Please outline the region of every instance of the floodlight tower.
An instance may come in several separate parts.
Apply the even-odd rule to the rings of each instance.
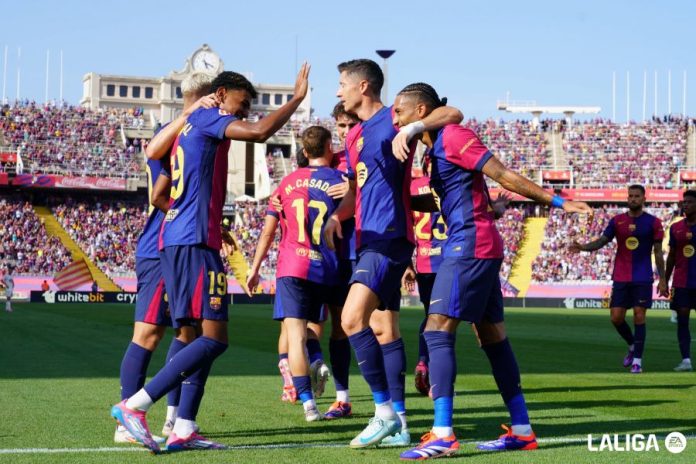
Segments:
[[[376,50],[376,52],[383,60],[384,85],[383,86],[381,97],[385,105],[390,104],[387,100],[388,96],[388,60],[395,52],[395,50]]]

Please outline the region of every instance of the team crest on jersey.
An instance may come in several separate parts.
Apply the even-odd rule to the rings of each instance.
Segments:
[[[358,153],[360,153],[363,147],[364,141],[363,137],[361,137],[357,140],[356,145],[356,149]]]
[[[686,238],[689,240],[691,240],[693,236],[694,235],[690,232],[687,232],[686,234]]]
[[[634,224],[629,224],[629,230],[631,231],[635,231],[636,229],[636,225]]]
[[[165,217],[165,222],[170,222],[174,220],[177,216],[179,211],[177,210],[179,209],[170,209],[167,213]]]
[[[625,244],[626,248],[632,251],[638,248],[639,246],[639,240],[635,237],[629,237],[628,239],[627,237]]]
[[[210,307],[213,311],[217,311],[221,309],[222,305],[222,298],[219,296],[211,296],[210,299],[209,303]]]
[[[696,252],[696,247],[695,249],[693,245],[686,245],[683,250],[683,253],[684,257],[689,258],[693,257]]]
[[[356,167],[357,177],[357,186],[362,187],[365,183],[367,179],[368,175],[368,170],[366,164],[363,162],[359,162]]]
[[[419,249],[419,253],[420,255],[425,257],[430,255],[430,252],[428,248],[426,247],[420,247]]]

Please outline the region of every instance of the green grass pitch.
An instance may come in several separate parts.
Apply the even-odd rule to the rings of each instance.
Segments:
[[[306,424],[300,406],[281,403],[276,348],[278,329],[268,306],[233,306],[230,311],[230,349],[215,363],[198,420],[206,436],[234,447],[225,451],[193,452],[152,456],[133,446],[112,444],[114,422],[109,415],[110,406],[117,401],[119,364],[132,330],[132,307],[124,305],[62,305],[16,304],[15,313],[0,312],[0,463],[69,463],[220,462],[308,463],[397,462],[400,450],[372,449],[357,451],[346,448],[347,442],[365,426],[373,410],[367,386],[354,365],[350,382],[355,415],[352,419]],[[524,388],[534,428],[541,441],[538,451],[490,455],[475,451],[475,442],[495,438],[501,431],[498,425],[507,421],[507,413],[498,394],[485,357],[477,347],[469,327],[461,326],[458,336],[458,373],[455,404],[455,430],[463,445],[453,462],[490,463],[649,463],[696,462],[696,440],[690,440],[684,453],[671,455],[660,440],[660,452],[590,452],[587,448],[587,435],[639,433],[663,436],[677,430],[688,436],[696,435],[696,373],[676,373],[671,370],[679,361],[675,324],[671,324],[665,311],[650,312],[643,375],[630,375],[621,365],[625,348],[610,324],[606,310],[573,310],[509,309],[507,313],[508,332],[520,364]],[[402,327],[408,355],[407,401],[412,439],[416,439],[432,425],[432,402],[414,391],[412,371],[417,358],[417,331],[423,309],[403,309]],[[161,429],[165,407],[164,399],[152,409],[149,419],[153,432]],[[160,368],[169,341],[169,335],[153,358],[149,374]],[[331,404],[334,392],[331,384],[318,403],[323,411]],[[45,448],[63,450],[48,454]],[[323,345],[328,359],[326,336]]]

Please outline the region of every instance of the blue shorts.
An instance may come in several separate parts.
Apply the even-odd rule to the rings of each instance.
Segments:
[[[610,303],[610,308],[620,308],[629,309],[635,307],[651,308],[652,304],[652,283],[613,282]]]
[[[438,270],[433,287],[430,303],[429,314],[440,314],[472,323],[478,323],[485,320],[491,323],[496,323],[504,321],[503,300],[499,275],[502,259],[481,259],[456,257],[458,258],[444,258]]]
[[[400,309],[401,285],[401,279],[413,256],[414,245],[405,239],[398,239],[373,242],[358,250],[358,258],[349,283],[360,283],[371,289],[378,297],[380,301],[379,309],[388,309],[396,312]]]
[[[351,278],[355,264],[355,260],[343,259],[339,259],[338,264],[339,283],[334,287],[335,291],[331,296],[331,301],[329,302],[332,306],[341,307],[344,305],[349,291]]]
[[[427,315],[430,304],[431,297],[434,284],[436,276],[436,273],[416,273],[416,280],[418,287],[419,296],[420,300],[424,307],[426,314]]]
[[[143,322],[156,325],[165,326],[171,326],[172,322],[159,258],[136,258],[137,294],[137,298],[134,318],[135,322]]]
[[[174,327],[189,325],[191,320],[213,320],[228,321],[228,314],[229,296],[227,292],[227,278],[220,255],[219,251],[202,245],[177,245],[164,248],[160,253],[162,271],[169,299],[170,308]]]
[[[696,309],[696,288],[674,288],[672,297],[671,302],[671,310],[690,309]]]
[[[273,315],[274,320],[281,320],[288,318],[304,319],[313,322],[322,322],[326,320],[327,316],[327,312],[324,305],[329,302],[331,293],[335,293],[336,287],[329,286],[299,278],[293,277],[281,277],[276,279],[276,291]]]

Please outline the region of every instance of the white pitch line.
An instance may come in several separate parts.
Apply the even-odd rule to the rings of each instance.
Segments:
[[[26,448],[0,449],[0,455],[7,454],[46,454],[69,453],[97,453],[120,452],[143,452],[148,450],[141,447],[100,447],[96,448]],[[242,450],[258,450],[327,448],[347,448],[347,443],[344,442],[340,443],[324,443],[314,444],[288,443],[261,445],[238,445],[230,446],[225,449],[229,451]],[[547,437],[536,440],[540,443],[587,443],[587,438],[575,437]],[[483,442],[476,440],[460,440],[460,445],[477,444]],[[696,439],[696,435],[686,435],[687,440],[692,440]],[[665,436],[657,436],[657,440],[664,440]],[[593,442],[600,441],[596,438]]]

